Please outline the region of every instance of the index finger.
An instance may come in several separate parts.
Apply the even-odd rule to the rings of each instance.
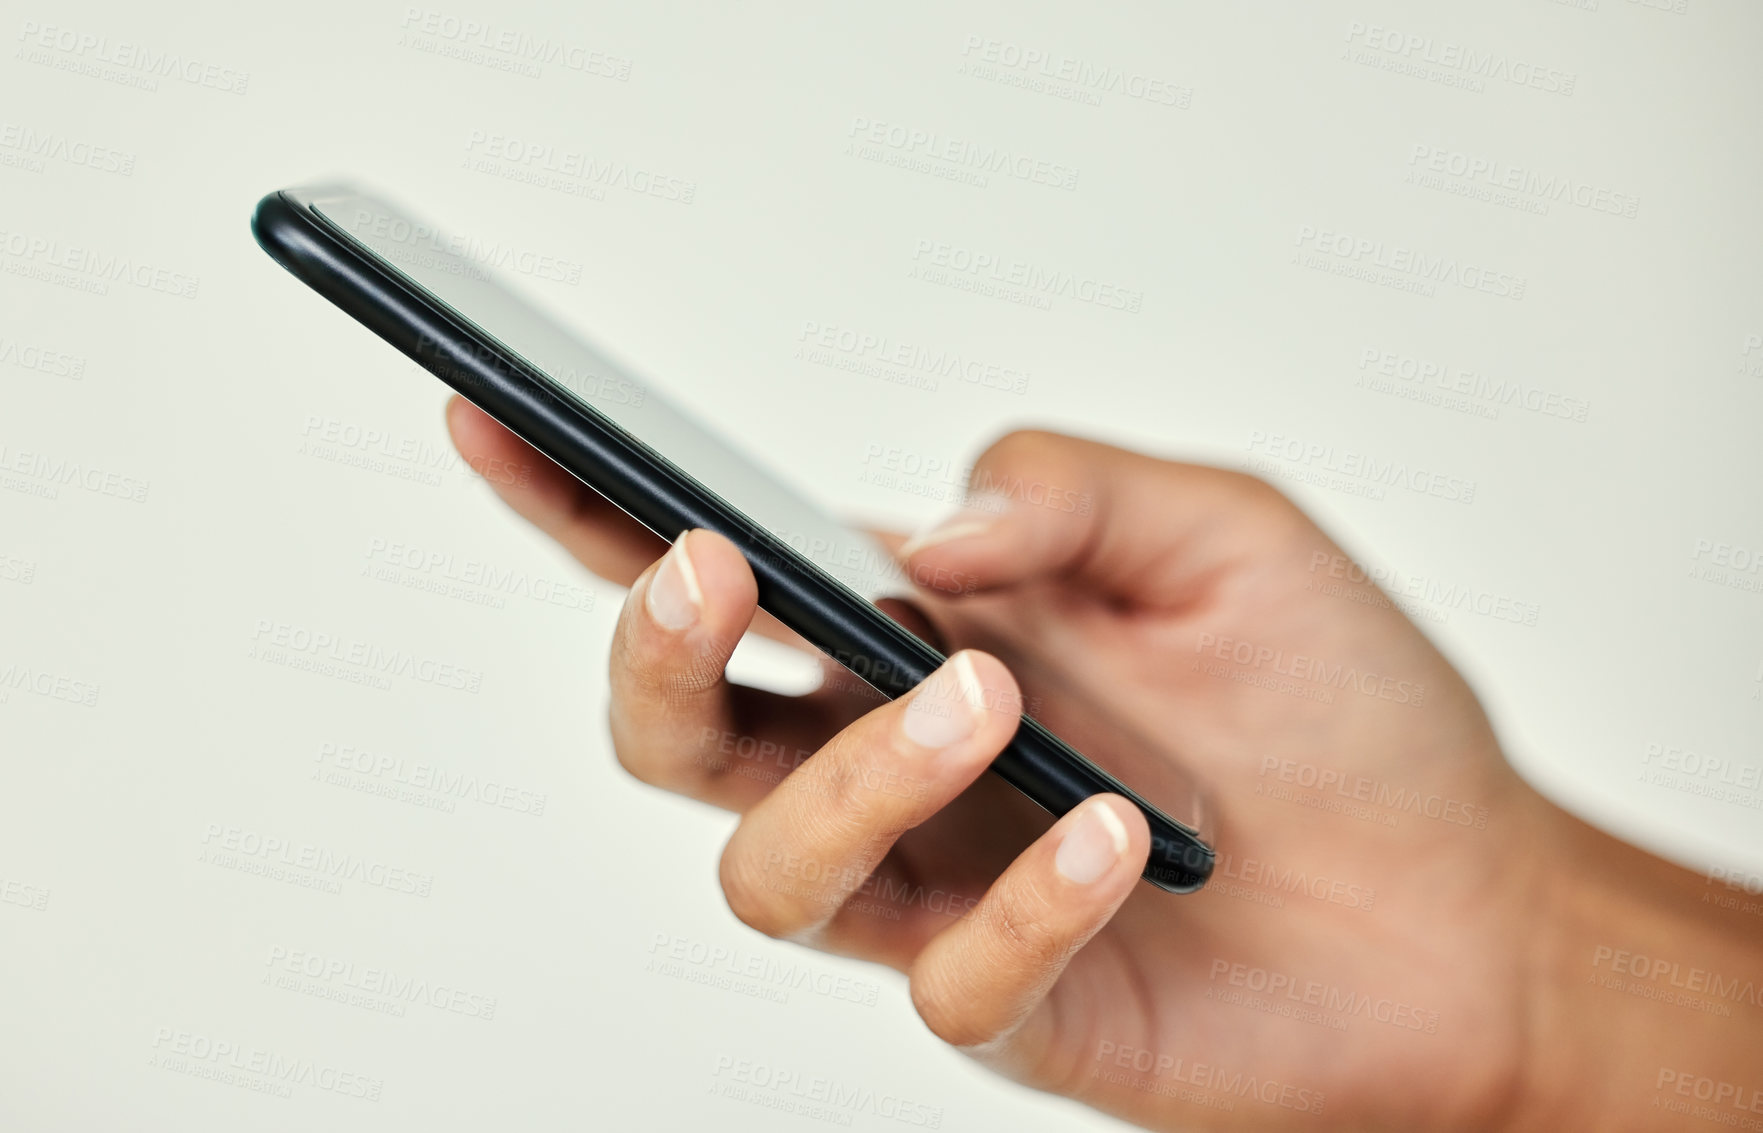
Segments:
[[[447,424],[457,450],[510,508],[543,531],[598,577],[627,588],[670,547],[668,543],[463,397],[456,395],[446,405]],[[762,636],[812,652],[814,647],[762,609],[751,627]],[[494,474],[501,470],[517,470],[513,475]]]
[[[519,476],[484,475],[503,502],[555,540],[594,574],[627,588],[647,566],[667,550],[668,544],[598,493],[588,487],[465,398],[455,394],[446,405],[446,420],[455,446],[474,470],[510,468],[521,470]]]

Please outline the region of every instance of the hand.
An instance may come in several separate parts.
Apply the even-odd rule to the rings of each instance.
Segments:
[[[1600,941],[1672,942],[1757,968],[1756,946],[1689,910],[1698,879],[1593,831],[1547,803],[1513,773],[1470,689],[1405,617],[1289,500],[1256,479],[1044,433],[1012,434],[976,463],[986,505],[902,547],[905,570],[955,592],[923,595],[928,631],[959,652],[911,695],[888,704],[833,666],[821,690],[795,699],[727,683],[723,666],[744,631],[794,637],[756,609],[753,576],[731,542],[697,530],[667,547],[463,401],[448,409],[455,441],[469,460],[531,465],[531,478],[496,490],[597,574],[632,587],[613,642],[611,730],[620,762],[641,780],[742,814],[720,864],[723,888],[734,914],[759,931],[907,971],[914,1003],[931,1030],[1006,1075],[1153,1128],[1464,1129],[1660,1126],[1664,1067],[1688,1056],[1699,1072],[1745,1081],[1727,1035],[1698,1047],[1702,1018],[1597,987]],[[1152,738],[1204,784],[1215,815],[1221,869],[1200,894],[1174,897],[1139,882],[1149,838],[1140,814],[1120,797],[1095,797],[1054,823],[984,768],[1010,738],[1024,699],[1056,733],[1080,736],[1100,705]],[[1648,1029],[1617,1058],[1608,1049],[1616,1025]],[[1011,669],[1034,662],[1050,672],[1019,689]]]

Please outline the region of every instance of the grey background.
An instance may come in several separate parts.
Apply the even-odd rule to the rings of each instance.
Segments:
[[[1537,612],[1534,626],[1421,600],[1415,617],[1472,679],[1524,775],[1575,812],[1691,866],[1763,873],[1756,768],[1763,759],[1763,569],[1763,533],[1755,436],[1763,390],[1760,10],[1740,2],[1329,3],[1137,5],[1079,15],[1049,6],[541,4],[311,4],[253,11],[220,4],[27,3],[8,6],[0,94],[0,833],[0,1110],[12,1127],[224,1129],[814,1127],[717,1093],[733,1059],[911,1101],[952,1129],[1105,1129],[1114,1123],[988,1077],[926,1035],[893,974],[761,940],[727,915],[713,873],[731,818],[642,788],[614,768],[604,729],[605,650],[620,598],[499,507],[446,447],[439,386],[273,266],[247,236],[247,214],[263,191],[327,176],[355,176],[514,258],[514,284],[597,339],[831,509],[906,528],[933,517],[985,441],[1016,423],[1046,424],[1173,456],[1263,468],[1369,564]],[[913,277],[938,243],[1141,294],[1136,314],[1060,296],[1046,310]],[[1440,282],[1426,295],[1304,266],[1366,264],[1317,249],[1313,230],[1453,259],[1524,281],[1521,299]],[[1020,394],[945,379],[933,391],[854,355],[803,350],[810,324],[956,353],[1029,376]],[[240,871],[224,857],[228,830],[401,870],[427,897],[347,880],[336,894]],[[177,1051],[206,1041],[377,1082],[377,1103],[301,1084],[284,1097],[191,1075]],[[476,692],[405,676],[380,689],[289,667],[271,639],[306,633],[447,666]],[[1425,360],[1587,408],[1578,422],[1473,395],[1456,408],[1415,399],[1425,381],[1367,385],[1366,351]],[[513,807],[418,788],[411,803],[370,793],[422,764],[511,786]],[[387,1011],[320,997],[372,969],[460,993]],[[1372,499],[1348,452],[1474,483],[1469,503],[1391,486]],[[508,176],[507,139],[592,158],[600,174],[540,186]],[[461,20],[559,47],[612,77],[554,62],[520,74],[518,54],[464,41]],[[1459,178],[1416,179],[1436,151],[1534,179],[1499,201]],[[1022,155],[1071,188],[926,157],[952,140]],[[1437,62],[1449,48],[1533,65],[1553,92]],[[1661,772],[1649,744],[1722,763],[1742,784],[1709,795],[1718,773]],[[545,584],[437,594],[469,561]],[[277,985],[295,952],[348,966],[349,975]],[[863,139],[864,122],[937,136],[913,153]],[[189,69],[153,75],[120,60],[125,42]],[[342,770],[345,748],[403,761],[376,775]],[[451,559],[379,575],[395,545]],[[741,671],[787,684],[794,670],[756,650]],[[1566,179],[1592,206],[1550,196],[1533,177]],[[1289,461],[1274,436],[1332,454]],[[1105,87],[1057,78],[1062,59]],[[898,1123],[846,1111],[854,1129]]]

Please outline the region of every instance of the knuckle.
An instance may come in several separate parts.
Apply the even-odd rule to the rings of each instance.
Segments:
[[[615,758],[623,770],[639,781],[651,786],[662,786],[657,771],[655,760],[636,744],[618,736],[615,728],[613,747]]]
[[[1063,958],[1067,948],[1066,938],[1049,926],[1040,915],[1046,903],[1014,887],[1006,886],[999,889],[987,907],[983,919],[985,925],[1013,957],[1036,962],[1055,962]]]
[[[663,709],[682,709],[720,686],[724,679],[724,663],[720,654],[708,646],[689,657],[659,654],[634,648],[626,633],[621,633],[612,650],[609,671],[614,702],[632,705],[650,705]]]
[[[646,785],[663,789],[672,789],[676,784],[676,776],[670,772],[670,766],[648,739],[621,722],[618,713],[614,710],[610,727],[615,758],[624,771]]]
[[[904,826],[894,827],[895,816],[887,798],[875,788],[872,768],[889,754],[885,745],[840,733],[796,774],[812,776],[816,781],[819,808],[825,816],[851,832],[867,832],[879,838],[890,839],[903,831]]]
[[[1246,516],[1266,525],[1269,531],[1287,531],[1310,525],[1310,521],[1300,507],[1281,489],[1269,481],[1250,473],[1220,470],[1225,479],[1224,486],[1235,505]]]
[[[620,679],[625,691],[644,701],[656,703],[670,708],[683,706],[719,684],[723,677],[723,667],[716,656],[703,652],[689,658],[649,655],[627,651],[613,663],[614,679]]]
[[[948,978],[916,976],[910,981],[909,990],[914,1008],[925,1025],[936,1037],[955,1047],[973,1047],[985,1044],[995,1037],[992,1029],[974,1015],[970,997],[961,994]]]
[[[650,745],[635,740],[614,738],[612,752],[631,779],[653,788],[685,794],[689,784],[688,778],[668,759]]]
[[[652,730],[632,721],[620,704],[614,702],[608,710],[608,728],[616,761],[625,772],[646,785],[675,793],[692,794],[703,779],[727,769],[730,763],[717,749],[717,742],[723,734],[719,729],[707,726],[698,730],[697,738],[681,740],[673,729],[663,738],[653,734]]]
[[[1037,429],[1015,429],[998,438],[983,452],[976,462],[976,467],[991,470],[998,470],[1038,463],[1063,439],[1057,434]]]
[[[726,903],[735,917],[750,928],[770,937],[781,938],[789,936],[798,926],[792,903],[782,894],[756,874],[752,866],[737,847],[737,840],[731,840],[722,857],[720,868],[720,880]]]
[[[1288,496],[1280,489],[1268,480],[1255,474],[1232,470],[1220,470],[1226,478],[1226,485],[1252,506],[1271,510],[1295,508]]]

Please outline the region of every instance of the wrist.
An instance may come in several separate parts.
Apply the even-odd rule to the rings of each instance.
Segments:
[[[1528,976],[1526,1082],[1515,1128],[1616,1130],[1700,1127],[1704,1118],[1732,1128],[1763,1130],[1763,913],[1734,907],[1728,888],[1715,876],[1689,871],[1603,833],[1539,798],[1530,949]]]

